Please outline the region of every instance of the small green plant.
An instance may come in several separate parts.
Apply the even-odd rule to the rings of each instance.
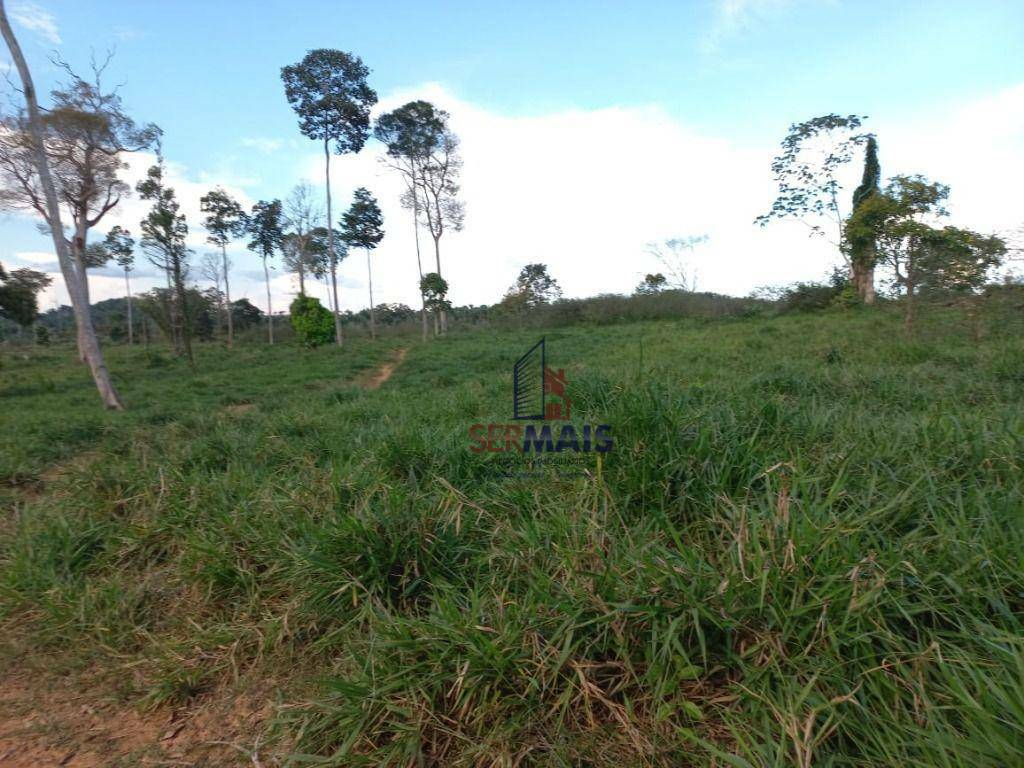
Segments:
[[[48,346],[50,343],[50,337],[49,330],[46,326],[40,325],[35,325],[35,340],[37,345],[44,346]]]
[[[332,314],[316,298],[300,294],[292,303],[290,307],[291,324],[300,343],[309,347],[316,347],[330,342],[334,337],[334,320]]]

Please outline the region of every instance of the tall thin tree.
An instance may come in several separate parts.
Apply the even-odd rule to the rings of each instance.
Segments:
[[[281,201],[276,199],[272,201],[260,201],[253,205],[248,221],[249,233],[251,237],[248,247],[261,257],[265,279],[267,302],[268,338],[270,345],[274,343],[272,302],[269,273],[269,260],[273,258],[275,251],[281,248],[283,237],[283,217]]]
[[[850,277],[854,287],[864,304],[874,304],[875,296],[874,277],[875,263],[877,259],[877,248],[873,237],[868,236],[849,241]],[[865,149],[865,163],[861,183],[853,192],[851,218],[869,200],[880,193],[880,164],[878,159],[876,138],[872,135],[867,138]]]
[[[421,203],[421,195],[417,182],[422,168],[435,148],[439,147],[445,126],[443,113],[429,102],[417,99],[379,117],[374,127],[374,137],[386,146],[387,151],[383,161],[401,175],[406,187],[400,202],[413,213],[414,237],[419,282],[421,286],[424,277],[419,236]],[[422,337],[426,341],[428,334],[426,294],[421,290],[421,315]]]
[[[229,280],[230,263],[226,250],[232,236],[241,236],[246,230],[246,218],[241,206],[222,189],[218,187],[200,198],[201,211],[206,214],[204,225],[208,232],[207,241],[220,248],[221,252],[224,285],[225,303],[228,308],[226,315],[227,327],[227,348],[233,348],[233,321],[231,307]]]
[[[368,69],[358,56],[332,49],[310,50],[300,63],[283,67],[281,73],[287,99],[299,117],[300,131],[310,139],[323,142],[325,161],[326,216],[328,224],[328,260],[330,264],[335,320],[336,344],[342,345],[342,331],[337,292],[337,268],[338,260],[333,237],[330,179],[330,158],[332,151],[336,154],[353,153],[361,150],[368,136],[370,109],[377,103],[377,95],[367,84]]]
[[[125,282],[125,294],[127,310],[127,338],[129,346],[133,344],[134,325],[131,288],[129,275],[134,266],[134,248],[135,242],[129,231],[115,224],[108,233],[104,241],[104,247],[107,252],[123,270]]]
[[[342,239],[348,247],[362,247],[366,254],[368,274],[370,331],[372,339],[376,337],[375,311],[374,307],[371,258],[370,254],[384,237],[382,214],[375,198],[366,188],[361,187],[355,190],[353,202],[349,208],[342,216],[341,225]]]

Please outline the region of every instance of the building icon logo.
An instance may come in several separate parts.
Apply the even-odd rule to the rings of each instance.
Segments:
[[[571,402],[566,392],[567,379],[564,369],[553,370],[546,365],[545,337],[543,337],[513,365],[513,420],[569,420],[571,416]]]

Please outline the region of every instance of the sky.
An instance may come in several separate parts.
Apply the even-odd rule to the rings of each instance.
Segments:
[[[6,0],[10,15],[42,94],[60,82],[55,56],[86,72],[92,55],[116,50],[107,72],[133,118],[161,126],[171,179],[189,223],[195,266],[208,250],[197,200],[209,189],[221,185],[248,207],[260,199],[283,198],[304,179],[323,195],[323,157],[320,147],[302,136],[283,92],[279,70],[314,48],[336,48],[358,54],[371,70],[370,84],[381,97],[375,114],[422,97],[447,110],[462,144],[466,227],[441,238],[441,265],[456,305],[499,301],[524,263],[544,262],[569,296],[630,292],[647,272],[664,271],[647,246],[671,237],[708,236],[690,257],[698,288],[740,296],[760,286],[823,278],[840,259],[835,247],[797,222],[754,225],[775,199],[770,163],[789,124],[827,113],[866,115],[865,127],[878,136],[883,177],[917,172],[951,185],[950,222],[985,232],[1006,232],[1024,223],[1019,182],[1024,173],[1024,4],[1018,1],[720,0],[605,2],[319,2]],[[358,185],[368,187],[381,202],[387,234],[372,257],[375,302],[419,303],[412,215],[398,205],[402,182],[381,163],[382,148],[371,140],[361,153],[331,159],[336,219]],[[56,279],[41,299],[42,310],[67,302],[51,244],[26,214],[0,213],[0,263],[52,272]],[[266,310],[261,261],[239,242],[232,245],[232,298],[246,297]],[[341,307],[356,310],[368,305],[366,254],[354,251],[340,267]],[[122,202],[95,230],[94,240],[116,223],[136,233],[147,205],[135,197]],[[123,295],[122,274],[111,266],[90,272],[93,301]],[[272,308],[283,311],[298,286],[278,262],[272,272]],[[144,290],[163,281],[139,253],[134,288]],[[154,157],[143,152],[131,157],[125,180],[140,179]],[[860,175],[859,160],[850,167],[847,200]],[[14,77],[6,50],[0,47],[0,71]]]

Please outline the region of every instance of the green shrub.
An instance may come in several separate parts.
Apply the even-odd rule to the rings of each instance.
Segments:
[[[334,336],[334,322],[331,312],[323,306],[318,299],[300,294],[292,303],[290,307],[290,313],[291,323],[299,342],[305,346],[314,347],[330,342]]]

